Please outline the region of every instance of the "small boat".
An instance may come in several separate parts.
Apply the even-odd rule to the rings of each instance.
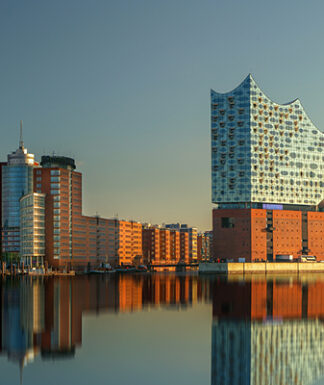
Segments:
[[[146,265],[139,265],[136,270],[138,272],[148,272],[148,269]]]
[[[116,272],[121,273],[125,273],[136,272],[136,267],[132,265],[121,265],[123,266],[119,266],[116,268]]]
[[[104,274],[115,273],[116,271],[116,270],[112,268],[110,264],[104,264],[103,266],[96,269],[90,270],[89,274]]]

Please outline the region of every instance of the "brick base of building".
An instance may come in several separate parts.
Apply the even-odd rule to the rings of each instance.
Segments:
[[[279,254],[289,254],[297,258],[301,255],[305,254],[317,256],[317,260],[324,260],[324,212],[281,210],[251,209],[213,209],[213,243],[214,257],[222,259],[230,259],[237,262],[239,258],[245,258],[246,262],[259,261],[270,261],[275,260],[275,256]]]

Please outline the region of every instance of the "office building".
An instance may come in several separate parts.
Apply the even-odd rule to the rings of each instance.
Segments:
[[[160,259],[161,263],[162,261],[166,263],[170,261],[171,256],[170,241],[171,236],[170,234],[170,230],[162,228],[160,230]]]
[[[31,193],[23,196],[20,200],[20,255],[26,266],[38,266],[44,264],[45,250],[45,194],[35,193]]]
[[[188,233],[179,231],[179,229],[173,229],[161,227],[160,226],[144,225],[143,230],[143,257],[145,263],[156,264],[172,264],[180,262],[189,262],[189,237]]]
[[[99,266],[104,263],[109,263],[108,259],[109,229],[113,234],[113,230],[110,225],[109,220],[102,218],[98,216],[82,216],[84,223],[84,228],[78,235],[78,239],[80,242],[84,242],[85,252],[86,258],[90,265]]]
[[[274,102],[258,87],[250,74],[239,86],[232,91],[222,94],[211,90],[211,136],[212,158],[212,201],[217,207],[213,210],[214,256],[236,260],[240,257],[249,260],[273,260],[276,254],[293,254],[296,258],[302,254],[315,254],[320,259],[324,259],[324,247],[321,240],[324,235],[324,213],[321,212],[324,186],[323,178],[324,164],[324,134],[315,127],[307,115],[298,99],[286,104],[281,105]]]
[[[197,257],[198,261],[205,260],[209,260],[212,256],[211,252],[212,238],[212,231],[208,231],[203,233],[199,233],[197,236]]]
[[[108,242],[108,259],[110,264],[115,266],[118,265],[127,265],[135,263],[142,263],[143,252],[142,247],[142,224],[138,222],[115,219],[107,219],[109,225]]]
[[[186,224],[182,224],[176,223],[178,224],[168,224],[165,226],[167,229],[171,229],[180,231],[180,233],[186,233],[188,234],[189,242],[189,261],[192,262],[197,262],[197,238],[198,232],[197,228],[193,227],[190,227]]]
[[[168,230],[170,233],[170,260],[173,261],[180,261],[180,232],[175,230]]]
[[[25,195],[33,192],[33,171],[35,164],[34,155],[29,153],[24,146],[21,133],[19,147],[16,151],[8,155],[8,159],[6,164],[2,164],[1,171],[2,169],[1,203],[2,225],[2,253],[5,255],[19,254],[20,248],[20,198]],[[21,124],[21,131],[22,133],[22,122]]]
[[[82,265],[87,263],[84,252],[85,248],[84,239],[84,226],[81,213],[82,205],[82,177],[81,173],[75,171],[75,163],[73,159],[61,156],[42,156],[41,167],[34,170],[34,182],[35,192],[46,194],[45,201],[45,248],[46,258],[50,266],[59,267],[63,266]]]
[[[182,262],[189,263],[189,234],[186,232],[180,232],[180,261]]]
[[[157,226],[143,226],[142,240],[143,250],[143,255],[144,263],[149,264],[153,264],[156,262],[160,262],[160,230]]]

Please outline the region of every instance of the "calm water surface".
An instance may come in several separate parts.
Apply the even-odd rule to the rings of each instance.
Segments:
[[[257,385],[324,384],[324,276],[279,277],[234,277],[230,279],[192,274],[157,273],[153,274],[109,276],[86,276],[71,278],[34,279],[27,277],[20,279],[6,279],[1,281],[0,384],[139,384],[143,385],[154,384],[194,384],[219,385],[253,384]]]

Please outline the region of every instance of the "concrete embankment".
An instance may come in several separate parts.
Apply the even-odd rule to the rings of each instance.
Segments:
[[[252,263],[247,262],[243,263],[199,263],[199,273],[227,274],[249,274],[254,273],[265,274],[270,273],[274,274],[287,273],[295,274],[302,273],[314,273],[312,272],[320,273],[320,272],[324,273],[324,263],[313,262],[287,263],[277,263],[273,262],[263,263]]]

